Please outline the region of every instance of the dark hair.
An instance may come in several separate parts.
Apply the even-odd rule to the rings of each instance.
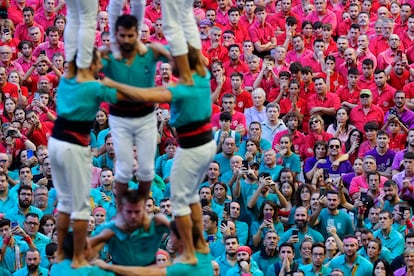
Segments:
[[[138,21],[136,17],[132,15],[129,15],[125,14],[120,16],[119,16],[115,24],[115,31],[117,32],[120,26],[126,29],[128,29],[135,28],[138,33]]]
[[[347,114],[348,118],[345,123],[345,127],[346,133],[349,129],[350,121],[349,115],[349,112],[347,108],[343,107],[341,107],[336,111],[336,115],[337,115],[339,110],[345,110],[346,114]],[[338,124],[338,123],[336,119],[335,119],[333,123],[333,127],[336,132]]]
[[[293,202],[296,207],[303,206],[303,204],[302,200],[300,196],[303,189],[305,189],[305,188],[309,190],[310,194],[312,194],[314,190],[312,186],[308,184],[303,184],[299,186],[294,195],[294,199]]]
[[[394,274],[392,269],[390,265],[387,260],[383,258],[380,258],[376,260],[373,265],[372,276],[375,276],[375,270],[376,266],[380,263],[383,263],[386,273],[386,276],[393,276]]]
[[[31,47],[32,48],[33,48],[33,44],[29,41],[25,40],[23,40],[19,42],[18,46],[18,50],[21,51],[24,45],[27,45]]]
[[[21,185],[18,189],[18,194],[19,196],[22,190],[31,190],[29,191],[33,192],[32,187],[27,185]]]
[[[93,126],[92,132],[97,136],[100,131],[105,129],[109,128],[108,118],[108,114],[107,113],[104,109],[100,108],[96,113],[101,112],[105,113],[105,114],[107,118],[107,119],[103,127],[104,128],[100,128],[100,127],[97,122],[96,119],[96,115],[95,118]]]
[[[289,242],[286,242],[282,243],[279,247],[279,251],[280,253],[280,249],[283,247],[290,247],[292,249],[293,253],[295,252],[294,245],[294,244]]]
[[[22,11],[23,13],[27,11],[30,11],[33,16],[34,14],[34,9],[32,7],[26,6],[28,7],[24,7]]]
[[[45,214],[45,216],[44,214],[40,220],[39,225],[39,232],[45,235],[46,235],[46,234],[43,229],[43,228],[46,224],[48,220],[52,220],[54,222],[55,226],[56,229],[56,220],[54,216],[49,214]]]
[[[218,224],[218,217],[217,213],[216,213],[213,211],[203,211],[203,215],[205,215],[209,216],[211,221],[216,223],[217,226]]]
[[[127,192],[122,195],[119,195],[117,196],[121,196],[122,200],[128,203],[135,204],[141,201],[146,201],[146,195],[144,195],[137,190],[132,190]]]
[[[269,205],[274,209],[274,213],[272,218],[274,223],[278,221],[279,221],[278,216],[278,211],[279,209],[275,202],[274,202],[270,200],[265,200],[262,204],[260,208],[258,217],[258,221],[262,221],[264,219],[264,215],[263,213],[265,205]]]
[[[346,151],[350,151],[348,150],[350,149],[352,145],[351,144],[351,140],[350,140],[352,135],[356,132],[359,133],[360,137],[360,140],[359,145],[361,145],[363,139],[363,135],[361,131],[355,128],[356,129],[352,129],[349,134],[347,141],[345,143],[345,147]],[[359,146],[358,147],[359,149]]]
[[[313,152],[316,157],[316,148],[319,146],[324,146],[327,152],[328,146],[327,142],[326,142],[322,140],[317,140],[319,141],[316,141],[313,148]]]
[[[9,226],[10,228],[11,224],[11,221],[8,219],[2,218],[4,219],[0,219],[0,228],[4,227],[5,226]]]

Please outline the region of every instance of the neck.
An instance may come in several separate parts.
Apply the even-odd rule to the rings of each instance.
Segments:
[[[389,148],[385,147],[383,148],[377,148],[377,152],[382,155],[386,153],[388,149]]]
[[[391,230],[391,228],[387,229],[383,229],[381,230],[384,236],[388,236],[390,234]]]
[[[112,184],[110,185],[102,185],[103,190],[106,191],[111,191],[112,189]]]
[[[258,111],[262,111],[264,108],[264,106],[262,105],[258,106],[253,107]]]
[[[274,256],[276,252],[276,250],[274,249],[270,249],[266,247],[265,246],[265,251],[268,256]]]
[[[356,260],[357,256],[355,253],[353,256],[345,256],[346,262],[349,264],[354,264]]]
[[[0,199],[7,199],[8,197],[8,191],[9,190],[5,191],[2,193],[0,193]]]
[[[338,209],[329,209],[328,207],[328,213],[332,215],[337,215],[339,213]]]

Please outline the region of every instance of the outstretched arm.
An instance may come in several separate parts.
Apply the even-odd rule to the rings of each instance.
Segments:
[[[107,263],[102,260],[97,260],[93,263],[103,269],[108,270],[120,275],[138,276],[142,275],[149,276],[162,276],[167,275],[167,272],[165,267],[145,267],[131,266],[111,265]]]
[[[101,82],[105,85],[117,89],[120,94],[118,99],[123,100],[130,100],[142,102],[149,102],[160,103],[171,102],[172,98],[171,92],[166,88],[161,86],[157,87],[149,88],[139,88],[119,83],[110,79],[105,77]]]

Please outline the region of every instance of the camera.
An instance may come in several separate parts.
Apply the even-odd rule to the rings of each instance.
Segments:
[[[14,129],[9,129],[8,131],[7,129],[6,136],[15,137],[16,139],[18,132],[18,131]]]

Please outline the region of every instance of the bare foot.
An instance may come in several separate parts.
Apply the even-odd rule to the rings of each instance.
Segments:
[[[197,263],[197,258],[195,256],[187,257],[183,255],[181,255],[177,257],[174,261],[174,263],[180,263],[192,265],[196,265]]]
[[[116,43],[110,43],[110,46],[112,54],[115,59],[120,60],[122,59],[122,57],[119,47],[120,46]]]
[[[89,264],[87,260],[85,259],[81,259],[77,260],[73,259],[72,262],[71,267],[75,269],[78,268],[84,267],[85,266],[89,266]]]

